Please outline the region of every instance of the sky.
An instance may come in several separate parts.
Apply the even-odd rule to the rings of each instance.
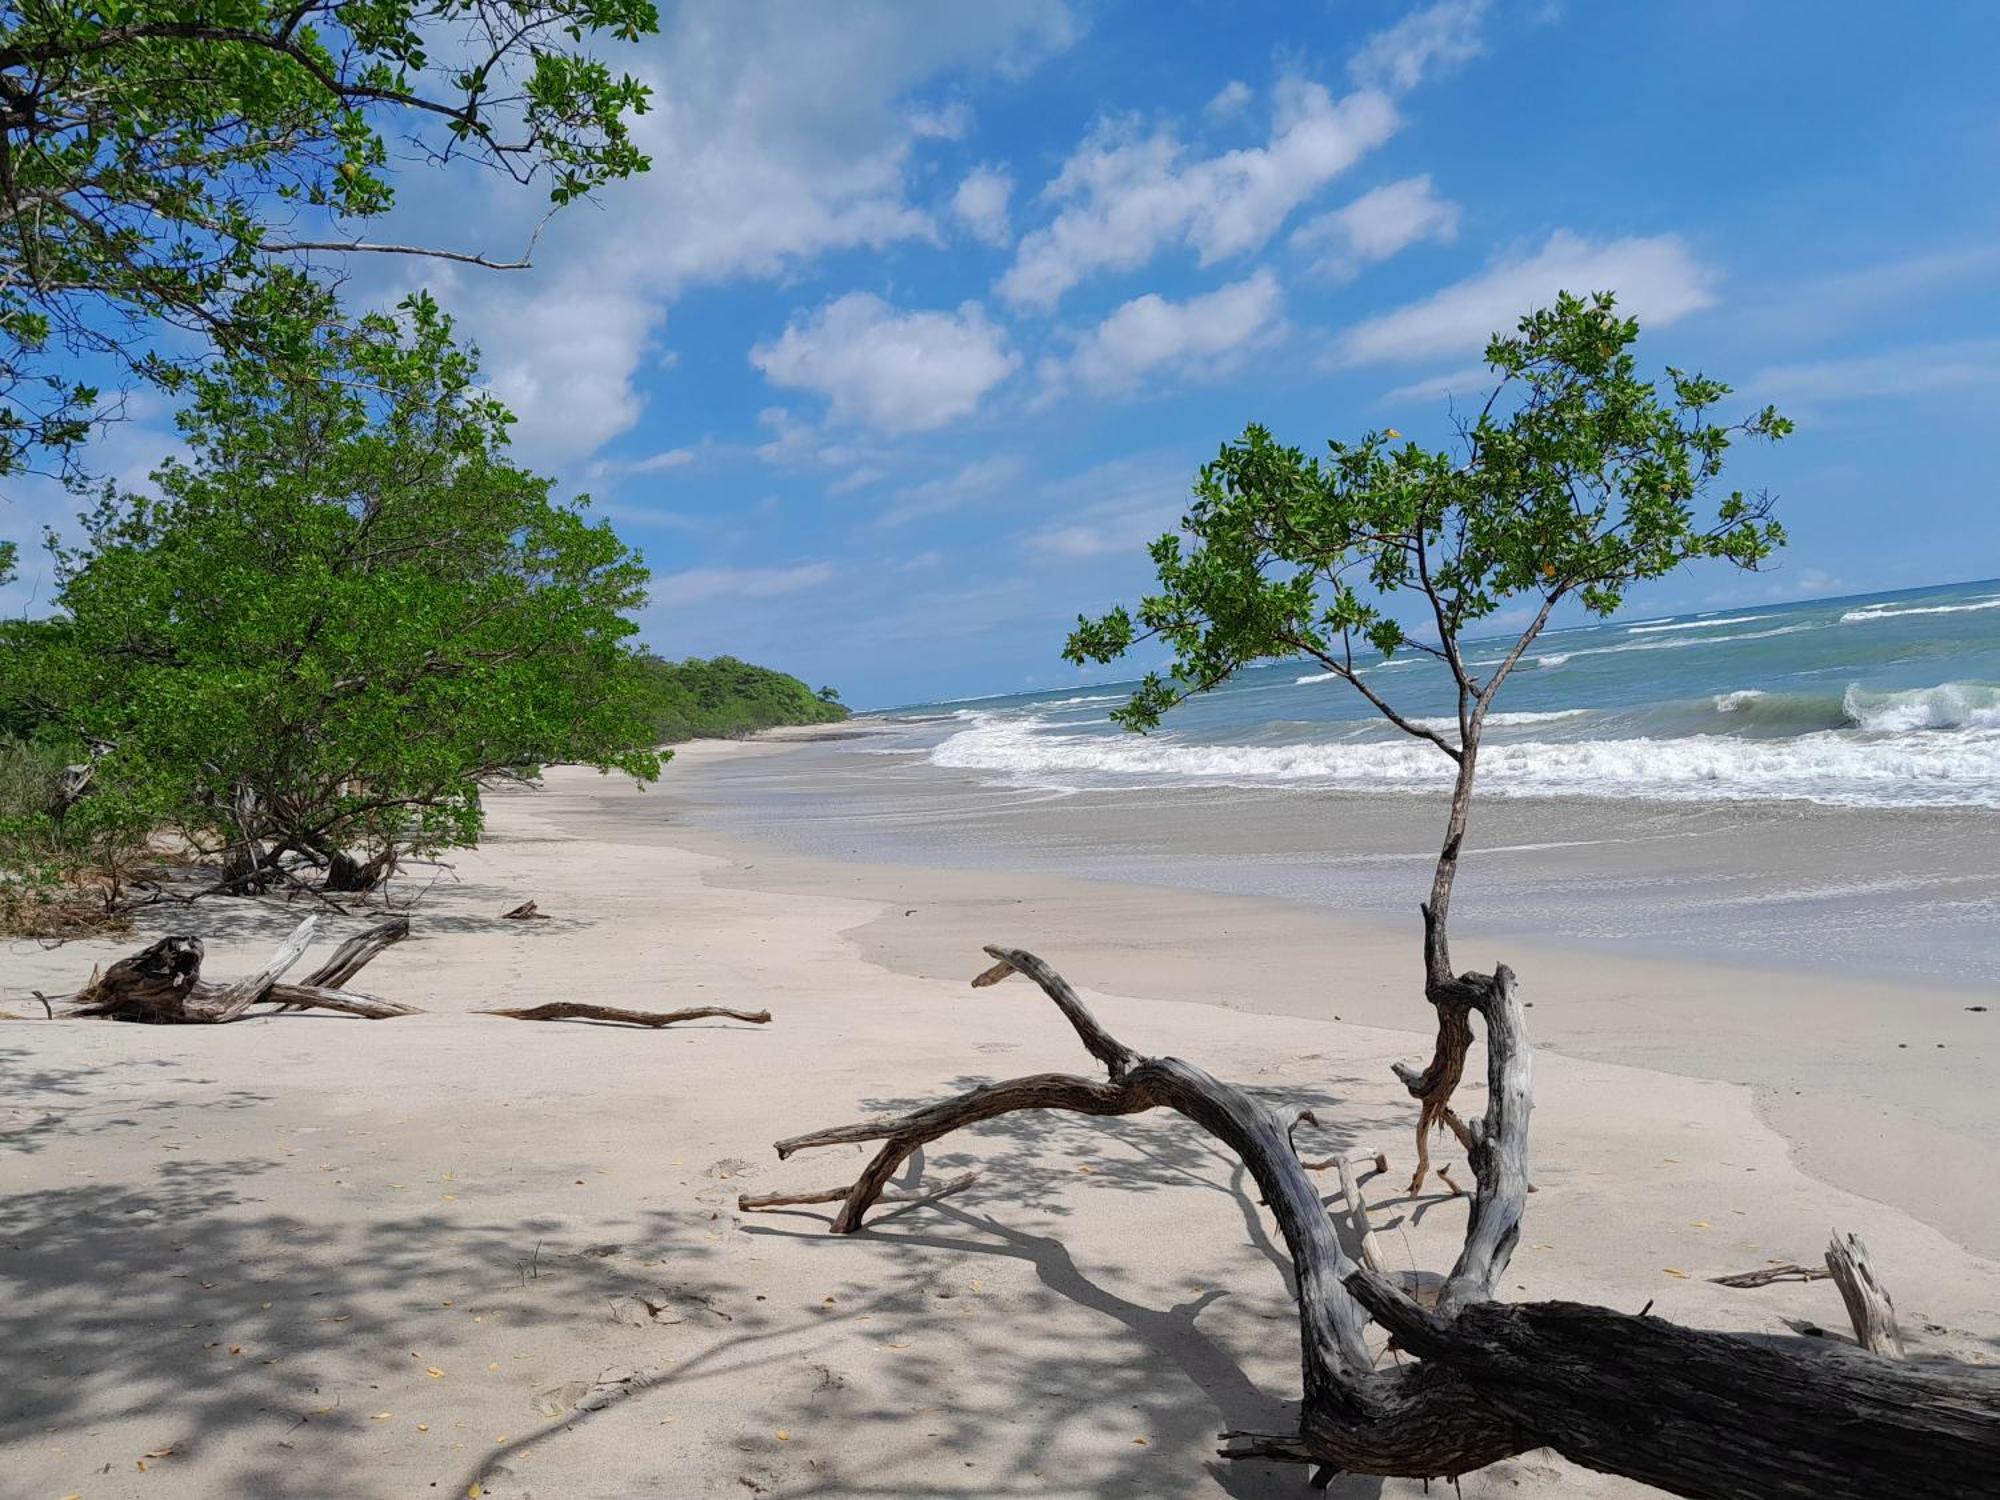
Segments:
[[[1086,678],[1058,655],[1075,615],[1137,598],[1151,576],[1143,545],[1178,519],[1196,468],[1251,420],[1306,448],[1383,427],[1442,441],[1453,405],[1479,390],[1484,340],[1560,290],[1612,290],[1643,326],[1641,364],[1695,367],[1796,418],[1798,434],[1779,448],[1739,450],[1730,483],[1775,492],[1793,542],[1769,573],[1693,568],[1634,591],[1630,608],[1652,614],[2000,574],[2000,512],[1987,439],[2000,413],[2000,4],[1951,0],[1901,13],[1842,0],[1679,0],[1673,5],[1602,5],[1573,0],[1291,0],[1283,5],[1151,0],[736,1],[664,6],[661,35],[611,55],[656,91],[637,133],[654,169],[554,218],[522,273],[403,261],[357,269],[350,293],[379,300],[428,286],[482,346],[488,380],[517,410],[516,457],[557,476],[644,553],[655,575],[641,637],[665,656],[735,654],[835,686],[859,708],[1057,686]],[[383,234],[510,258],[529,242],[541,206],[488,175],[412,170]],[[97,455],[101,470],[136,477],[171,448],[171,413],[143,397]],[[0,605],[26,608],[47,583],[31,565]],[[54,497],[29,493],[16,515],[54,512]]]

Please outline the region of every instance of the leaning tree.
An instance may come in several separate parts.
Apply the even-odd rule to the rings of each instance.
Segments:
[[[1781,439],[1791,425],[1770,407],[1729,423],[1712,415],[1729,387],[1670,367],[1662,384],[1640,378],[1632,351],[1639,324],[1615,315],[1612,295],[1562,296],[1486,348],[1495,385],[1475,418],[1458,422],[1454,444],[1430,449],[1391,430],[1331,445],[1324,461],[1279,443],[1256,425],[1201,470],[1182,530],[1152,544],[1160,589],[1137,607],[1081,620],[1065,649],[1070,661],[1108,663],[1144,641],[1161,641],[1175,653],[1170,670],[1151,673],[1113,717],[1135,731],[1151,730],[1172,707],[1262,660],[1309,658],[1357,692],[1396,729],[1432,746],[1455,770],[1443,841],[1422,913],[1425,994],[1438,1016],[1437,1048],[1427,1068],[1397,1070],[1421,1105],[1414,1193],[1428,1174],[1428,1136],[1445,1125],[1470,1149],[1467,1128],[1450,1107],[1471,1039],[1468,1017],[1493,987],[1492,975],[1453,973],[1447,922],[1492,705],[1558,607],[1570,601],[1597,618],[1614,613],[1631,585],[1705,558],[1753,570],[1784,540],[1767,495],[1710,495],[1734,439]],[[1401,650],[1435,659],[1456,689],[1454,724],[1407,713],[1371,681],[1370,667]],[[1513,637],[1492,644],[1490,671],[1467,658],[1467,642],[1517,618],[1525,621]]]

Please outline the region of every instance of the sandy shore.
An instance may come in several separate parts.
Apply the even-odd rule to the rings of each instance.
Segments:
[[[780,1495],[1293,1496],[1298,1472],[1213,1459],[1222,1427],[1282,1428],[1297,1379],[1295,1324],[1267,1224],[1235,1165],[1179,1121],[1016,1118],[940,1145],[921,1166],[932,1178],[981,1164],[977,1188],[836,1240],[817,1211],[742,1216],[736,1193],[828,1185],[850,1174],[859,1151],[775,1162],[770,1141],[1004,1073],[1085,1065],[1074,1039],[1025,983],[969,992],[981,940],[1015,939],[1061,961],[1118,1035],[1319,1111],[1325,1141],[1387,1149],[1393,1171],[1370,1188],[1392,1258],[1442,1270],[1463,1228],[1462,1201],[1396,1196],[1409,1162],[1408,1109],[1386,1066],[1428,1046],[1408,1029],[1180,1002],[1102,934],[1135,933],[1115,888],[1078,887],[1033,905],[920,870],[894,895],[888,873],[855,866],[854,889],[755,889],[763,861],[632,817],[629,787],[564,771],[544,791],[496,797],[490,839],[423,899],[414,937],[369,968],[365,987],[434,1012],[389,1023],[284,1016],[204,1030],[0,1023],[0,1495],[202,1497]],[[1731,1292],[1699,1279],[1778,1258],[1814,1259],[1833,1224],[1865,1235],[1919,1344],[1973,1358],[2000,1352],[2000,1269],[1912,1214],[1808,1175],[1741,1086],[1546,1053],[1538,1065],[1534,1201],[1508,1294],[1601,1300],[1707,1326],[1782,1330],[1785,1317],[1840,1324],[1838,1297],[1823,1283]],[[771,1007],[771,1027],[706,1024],[660,1033],[502,1022],[467,1011],[564,997],[655,1008],[699,1002]],[[19,1012],[134,944],[0,948],[0,1007]],[[252,967],[297,915],[241,905],[201,912],[215,975]],[[1537,1454],[1466,1480],[1468,1495],[1642,1493]],[[1343,951],[1340,966],[1387,1002],[1403,976],[1386,949]],[[1221,935],[1259,975],[1280,961],[1246,928]],[[1977,1199],[1985,1167],[1966,1138],[1953,1191]],[[1415,1495],[1416,1483],[1344,1480],[1335,1495]],[[531,896],[554,920],[504,923],[497,913]],[[722,754],[704,747],[683,756],[679,776]]]

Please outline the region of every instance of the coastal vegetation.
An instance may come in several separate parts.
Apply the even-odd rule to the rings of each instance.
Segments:
[[[663,745],[701,738],[740,738],[774,727],[838,723],[850,715],[831,687],[814,691],[796,677],[730,657],[668,661],[648,653],[639,657],[638,666],[642,681],[642,708],[653,742]]]
[[[14,657],[12,698],[35,707],[41,730],[83,753],[62,823],[87,839],[139,842],[165,828],[188,853],[221,862],[221,887],[245,893],[296,880],[309,869],[327,891],[367,891],[405,858],[472,843],[481,828],[480,786],[560,759],[655,778],[660,761],[645,745],[629,616],[643,599],[646,569],[605,523],[551,497],[551,483],[506,461],[507,412],[476,389],[477,365],[431,300],[416,296],[401,311],[321,336],[284,378],[246,354],[196,378],[180,427],[190,453],[157,469],[155,496],[103,486],[77,545],[56,544],[55,622]]]
[[[1785,539],[1768,494],[1712,493],[1735,441],[1783,439],[1792,425],[1771,406],[1725,422],[1714,415],[1729,386],[1670,366],[1657,382],[1637,374],[1638,321],[1617,316],[1613,295],[1562,295],[1486,345],[1493,386],[1475,418],[1457,421],[1454,442],[1429,448],[1390,429],[1332,443],[1321,460],[1253,425],[1200,471],[1182,531],[1161,536],[1150,548],[1159,588],[1136,607],[1080,620],[1064,651],[1071,663],[1108,663],[1153,640],[1172,651],[1171,667],[1150,673],[1113,717],[1134,732],[1151,731],[1174,706],[1261,661],[1307,658],[1355,691],[1394,728],[1433,747],[1456,767],[1444,833],[1422,914],[1424,992],[1437,1014],[1438,1046],[1428,1067],[1399,1073],[1420,1106],[1414,1193],[1427,1177],[1429,1136],[1446,1125],[1470,1151],[1470,1132],[1450,1106],[1472,1037],[1468,1017],[1492,995],[1492,975],[1454,973],[1448,936],[1451,899],[1469,823],[1483,735],[1501,691],[1562,604],[1603,619],[1619,609],[1631,585],[1704,560],[1754,571]],[[1441,662],[1456,687],[1456,713],[1446,722],[1401,712],[1370,671],[1405,650]],[[1477,636],[1489,653],[1476,660],[1466,647]]]
[[[321,330],[282,372],[256,353],[238,352],[191,378],[180,427],[187,453],[162,462],[145,492],[108,483],[93,489],[77,541],[49,540],[56,588],[48,616],[0,626],[0,929],[58,936],[96,927],[126,904],[135,870],[172,859],[189,867],[178,893],[252,895],[279,888],[355,894],[379,888],[405,860],[475,844],[484,825],[483,789],[560,761],[655,780],[665,742],[845,719],[836,693],[730,657],[668,663],[633,645],[648,570],[610,526],[507,457],[511,415],[480,386],[478,362],[432,299],[417,294],[396,311]]]

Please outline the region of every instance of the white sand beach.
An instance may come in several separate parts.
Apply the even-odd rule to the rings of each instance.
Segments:
[[[702,745],[684,751],[659,791],[572,770],[491,799],[490,835],[416,906],[413,936],[371,965],[359,987],[430,1012],[388,1023],[289,1014],[216,1028],[0,1022],[0,1493],[9,1499],[463,1496],[1294,1496],[1298,1470],[1213,1457],[1223,1428],[1283,1428],[1300,1373],[1282,1249],[1239,1166],[1179,1118],[1012,1117],[938,1144],[919,1163],[934,1181],[978,1165],[976,1186],[836,1239],[821,1208],[745,1215],[736,1195],[829,1186],[852,1175],[861,1147],[774,1158],[772,1141],[1017,1072],[1091,1069],[1071,1032],[1025,980],[971,991],[983,941],[1025,945],[1063,968],[1118,1037],[1317,1112],[1316,1144],[1384,1150],[1391,1170],[1367,1183],[1378,1234],[1395,1265],[1445,1270],[1462,1234],[1466,1202],[1439,1191],[1408,1202],[1412,1109],[1388,1064],[1428,1055],[1427,1015],[1389,944],[1315,952],[1246,921],[1209,938],[1214,967],[1153,985],[1132,958],[1133,893],[1079,882],[1025,903],[1021,876],[854,867],[850,895],[693,828],[682,838],[656,811],[709,766],[782,748]],[[1617,1003],[1644,1004],[1647,984],[1679,985],[1693,1058],[1654,1071],[1545,1050],[1537,1058],[1531,1209],[1504,1294],[1592,1301],[1706,1327],[1786,1332],[1789,1318],[1846,1334],[1839,1297],[1826,1282],[1732,1291],[1703,1280],[1777,1259],[1816,1262],[1834,1226],[1864,1236],[1917,1351],[2000,1360],[2000,1265],[1967,1249],[1996,1235],[1991,1168],[1977,1140],[1954,1135],[1982,1068],[1940,1070],[1938,1126],[1908,1168],[1954,1206],[1932,1220],[1812,1174],[1878,1125],[1843,1108],[1843,1079],[1867,1069],[1780,1014],[1768,1024],[1665,960],[1618,970]],[[254,968],[302,910],[216,902],[150,918],[137,940],[0,948],[0,1008],[19,1015],[162,931],[199,930],[219,979]],[[772,1009],[768,1027],[709,1021],[650,1033],[584,1024],[524,1025],[468,1012],[561,999],[654,1009],[710,1003]],[[1231,967],[1364,996],[1338,1020],[1192,998]],[[1650,1492],[1536,1454],[1466,1477],[1466,1495],[1633,1495]],[[1785,1053],[1807,1105],[1760,1113],[1748,1085],[1700,1077],[1699,1053],[1741,1040]],[[1579,970],[1510,951],[1529,995],[1575,986]],[[1340,1479],[1332,1495],[1419,1495],[1418,1482]],[[498,913],[532,897],[552,920],[508,923]],[[645,836],[620,837],[621,809],[647,808]]]

